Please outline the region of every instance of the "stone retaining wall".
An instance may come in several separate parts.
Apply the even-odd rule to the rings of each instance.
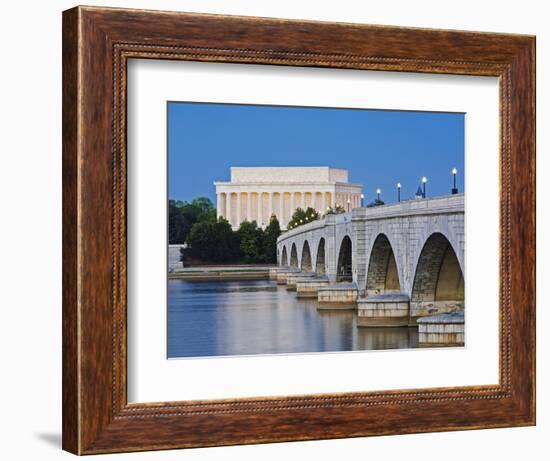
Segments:
[[[296,294],[298,298],[318,298],[318,293],[319,289],[323,288],[329,285],[329,281],[327,277],[322,278],[316,277],[317,278],[307,279],[301,280],[296,283]]]
[[[426,347],[441,346],[451,346],[464,345],[465,338],[464,317],[464,312],[455,312],[428,317],[424,317],[417,320],[419,331],[419,345]]]
[[[287,276],[287,282],[286,280],[287,290],[291,291],[295,291],[296,289],[297,282],[300,281],[309,279],[315,277],[315,273],[307,272],[303,272],[305,273],[300,273],[295,275],[293,274]]]
[[[386,296],[376,296],[364,298],[358,300],[358,326],[379,327],[407,326],[410,322],[409,313],[409,303],[408,296],[404,295],[390,295]]]
[[[356,308],[356,305],[358,294],[357,286],[353,283],[349,284],[331,284],[319,289],[318,292],[318,309],[329,308]]]

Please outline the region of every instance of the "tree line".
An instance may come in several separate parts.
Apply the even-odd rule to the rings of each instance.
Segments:
[[[200,263],[245,263],[249,264],[262,263],[272,264],[277,262],[276,247],[277,238],[281,235],[280,224],[276,216],[272,216],[268,225],[265,230],[258,226],[256,221],[243,221],[238,230],[234,231],[230,223],[222,218],[217,219],[217,213],[210,199],[206,197],[199,197],[189,202],[184,202],[176,200],[169,200],[169,226],[168,235],[170,244],[188,244],[182,251],[183,260]],[[304,209],[296,208],[288,224],[289,230],[316,220],[321,217],[320,213],[311,207]],[[344,208],[339,204],[328,208],[326,214],[339,214],[345,212]]]
[[[203,197],[199,197],[190,202],[185,202],[169,200],[169,226],[168,235],[170,244],[187,244],[187,248],[182,249],[183,260],[207,263],[237,263],[241,262],[249,264],[262,263],[277,263],[276,242],[281,232],[279,223],[276,217],[272,216],[268,225],[265,230],[261,229],[255,221],[243,221],[237,231],[233,231],[231,224],[223,218],[216,219],[216,211],[210,199]]]

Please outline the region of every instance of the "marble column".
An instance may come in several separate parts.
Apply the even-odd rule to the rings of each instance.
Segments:
[[[263,209],[262,211],[263,205],[262,194],[261,192],[256,195],[258,195],[257,212],[257,223],[260,228],[262,226],[263,216]]]
[[[274,194],[273,192],[269,192],[268,199],[268,216],[266,221],[268,225],[269,224],[271,217],[274,211],[274,207],[273,203],[274,199]]]
[[[285,197],[284,192],[279,192],[279,215],[278,217],[280,226],[282,227],[287,223],[284,223],[284,199]]]
[[[290,206],[289,221],[292,216],[296,208],[296,197],[295,192],[291,192],[290,195]]]
[[[305,210],[306,206],[305,205],[306,201],[305,203],[305,191],[302,191],[301,194],[301,208]]]
[[[322,210],[321,212],[322,214],[326,213],[327,208],[326,193],[327,192],[322,192],[322,198],[321,202],[322,206]]]
[[[247,214],[246,219],[247,221],[251,221],[252,211],[252,206],[251,208],[252,202],[252,196],[251,192],[247,192]]]
[[[232,224],[231,219],[231,194],[230,192],[226,192],[226,200],[225,215],[225,219],[231,224]]]
[[[241,199],[242,194],[241,192],[237,192],[237,198],[236,202],[237,210],[236,217],[237,223],[236,221],[236,226],[240,226],[241,220],[241,210],[242,206]]]
[[[222,208],[221,199],[222,201],[221,195],[223,194],[217,192],[216,197],[217,216],[217,220],[222,214]]]

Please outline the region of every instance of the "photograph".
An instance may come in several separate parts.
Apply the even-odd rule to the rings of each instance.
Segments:
[[[167,314],[167,355],[168,359],[226,356],[318,353],[465,346],[465,177],[465,113],[445,112],[220,103],[189,101],[167,101],[167,217],[168,221]]]

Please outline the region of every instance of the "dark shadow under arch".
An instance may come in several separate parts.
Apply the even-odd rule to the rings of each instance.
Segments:
[[[283,246],[283,248],[281,260],[281,265],[284,266],[288,266],[288,258],[286,246]]]
[[[384,233],[378,235],[373,245],[367,269],[366,292],[367,296],[371,295],[395,293],[400,293],[401,291],[395,256],[389,240]]]
[[[317,275],[324,275],[326,274],[325,251],[325,239],[321,237],[318,247],[316,257],[315,271]]]
[[[464,277],[457,257],[448,239],[442,233],[434,233],[426,240],[417,263],[411,297],[411,307],[422,315],[431,313],[444,312],[464,308]]]
[[[350,282],[353,280],[352,273],[352,243],[350,238],[346,235],[342,240],[340,246],[338,259],[336,279],[340,282]]]
[[[305,241],[302,249],[301,264],[301,270],[309,272],[312,271],[312,265],[310,249],[309,245],[307,241]]]
[[[293,243],[291,248],[290,261],[290,267],[298,267],[298,263],[297,252],[295,243]]]

